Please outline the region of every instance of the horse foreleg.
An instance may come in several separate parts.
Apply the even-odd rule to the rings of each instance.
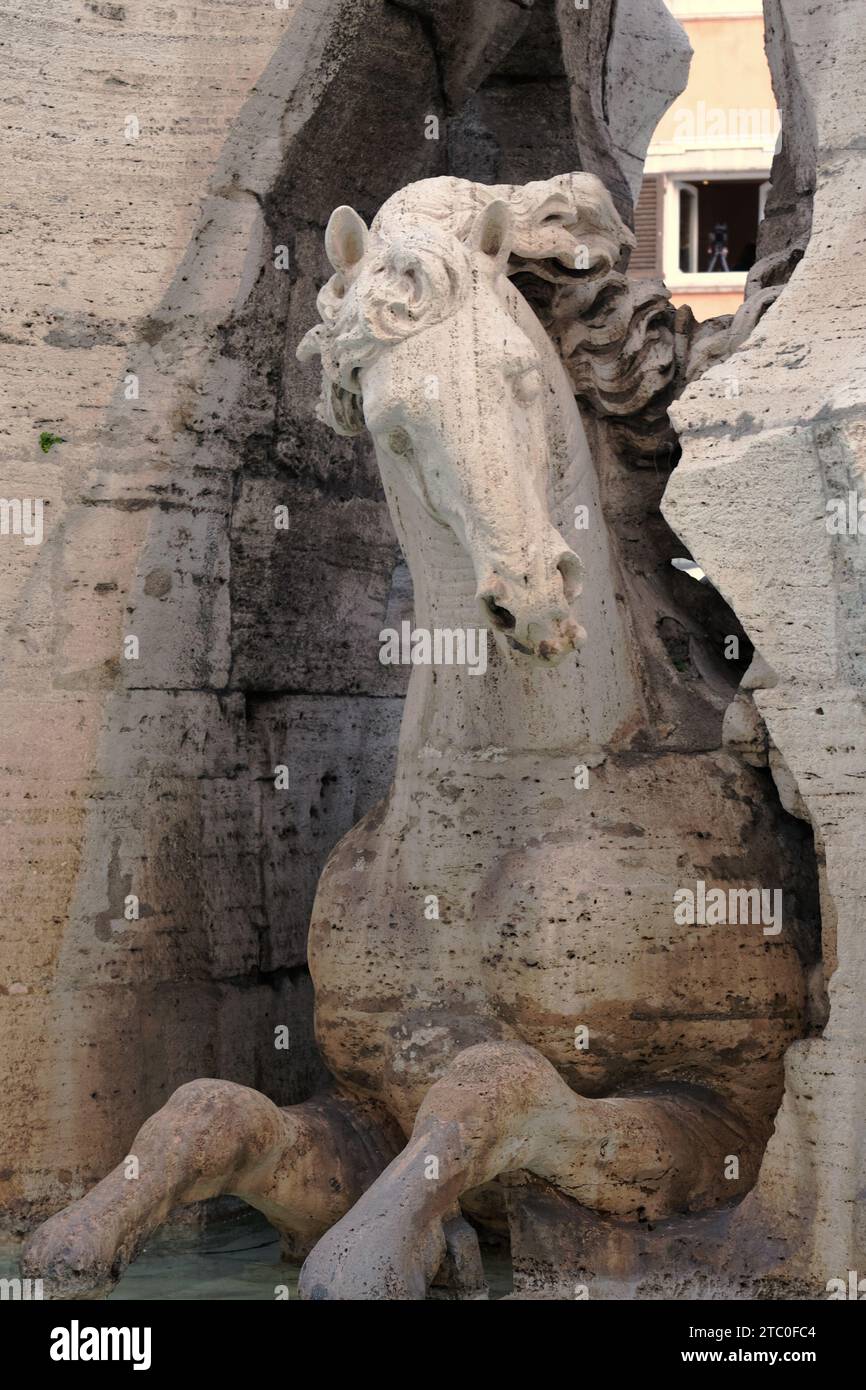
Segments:
[[[744,1129],[725,1110],[695,1096],[659,1094],[599,1100],[576,1096],[542,1055],[521,1043],[499,1042],[479,1044],[459,1054],[426,1096],[418,1112],[410,1141],[350,1212],[325,1234],[307,1259],[301,1274],[301,1297],[309,1299],[424,1299],[445,1251],[443,1223],[456,1208],[461,1195],[507,1172],[528,1169],[595,1210],[623,1217],[653,1217],[677,1210],[695,1209],[737,1196],[754,1180],[757,1161]],[[725,1181],[724,1157],[730,1150],[743,1157],[738,1181]]]
[[[86,1195],[45,1222],[27,1241],[21,1256],[24,1274],[42,1278],[48,1298],[101,1298],[108,1293],[148,1239],[176,1206],[223,1194],[237,1195],[264,1213],[294,1251],[305,1253],[319,1236],[351,1207],[400,1146],[396,1131],[379,1111],[368,1105],[326,1096],[282,1110],[260,1093],[232,1082],[200,1080],[183,1085],[139,1130],[125,1159]]]

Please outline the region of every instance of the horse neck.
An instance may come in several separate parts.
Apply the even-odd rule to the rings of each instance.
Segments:
[[[429,776],[432,764],[439,771],[475,760],[482,764],[530,755],[590,756],[628,739],[644,721],[638,678],[632,662],[627,620],[617,599],[617,574],[600,506],[598,483],[583,425],[559,357],[544,330],[522,296],[509,283],[503,303],[541,353],[547,382],[553,386],[548,427],[550,466],[548,497],[551,520],[584,563],[583,589],[574,609],[589,636],[579,652],[555,667],[545,667],[503,647],[491,631],[487,633],[488,666],[485,674],[473,674],[469,666],[421,665],[413,667],[402,721],[397,780],[408,774]],[[387,459],[379,458],[391,512],[413,579],[415,629],[477,629],[482,627],[472,563],[452,530],[431,518]],[[575,530],[575,507],[587,507],[587,529]]]

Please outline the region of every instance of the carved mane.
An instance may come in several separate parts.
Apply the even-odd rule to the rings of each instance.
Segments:
[[[635,237],[619,216],[605,187],[592,174],[572,173],[529,184],[490,186],[450,177],[421,180],[392,195],[375,217],[362,254],[354,264],[338,266],[317,297],[321,322],[308,332],[297,350],[301,361],[320,356],[323,376],[319,416],[338,433],[350,436],[364,431],[360,370],[384,347],[449,316],[461,298],[471,265],[467,244],[479,213],[496,200],[508,204],[512,225],[507,270],[547,328],[569,370],[577,398],[599,414],[628,420],[663,394],[654,418],[663,419],[675,370],[673,311],[666,293],[657,282],[634,282],[616,268],[635,245]]]

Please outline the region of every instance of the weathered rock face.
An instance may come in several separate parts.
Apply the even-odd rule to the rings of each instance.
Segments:
[[[314,416],[317,374],[294,359],[327,269],[321,247],[330,208],[351,201],[368,221],[398,186],[436,173],[513,184],[581,168],[601,175],[627,220],[652,122],[684,83],[687,46],[661,4],[524,4],[427,0],[302,3],[292,17],[246,2],[149,12],[145,31],[125,7],[93,5],[74,17],[80,24],[82,80],[60,132],[117,93],[117,130],[137,110],[144,133],[96,163],[106,187],[131,193],[125,238],[106,241],[111,268],[71,237],[45,307],[13,303],[5,332],[53,389],[36,400],[31,365],[13,383],[21,493],[49,498],[46,545],[5,551],[11,620],[3,670],[4,727],[15,789],[6,873],[15,906],[0,982],[6,1124],[0,1166],[4,1222],[20,1226],[67,1200],[124,1154],[132,1129],[179,1083],[207,1073],[253,1084],[280,1103],[299,1099],[322,1075],[310,1035],[311,992],[303,963],[308,910],[327,851],[389,784],[403,699],[402,671],[378,664],[378,631],[412,612],[412,593],[367,444],[334,438]],[[612,430],[604,421],[604,351],[589,378],[580,289],[534,305],[561,351],[585,415],[614,553],[629,556],[624,571],[653,739],[742,780],[734,749],[754,763],[754,804],[769,806],[767,762],[790,814],[809,819],[823,868],[823,967],[812,976],[802,1027],[823,1032],[789,1049],[785,1097],[755,1190],[738,1211],[648,1234],[583,1212],[541,1182],[507,1194],[519,1275],[548,1289],[592,1266],[619,1294],[648,1262],[698,1292],[791,1276],[808,1294],[863,1264],[862,1073],[862,798],[856,788],[862,708],[863,542],[824,529],[826,498],[863,494],[857,249],[862,237],[855,93],[864,62],[838,4],[768,0],[768,40],[786,131],[747,305],[730,330],[692,335],[648,287],[639,343],[611,338],[659,379]],[[674,386],[660,387],[666,370],[695,378],[675,413],[687,441],[664,510],[738,616],[668,566],[678,544],[656,511],[668,468],[651,446]],[[739,620],[759,653],[736,699],[717,647]],[[82,167],[66,149],[30,202],[52,219],[54,189],[81,200]],[[810,831],[770,808],[761,826],[761,853],[801,846],[808,880]],[[533,1081],[521,1052],[506,1059],[516,1113]],[[51,427],[69,441],[44,458],[33,450],[33,428]],[[641,853],[615,831],[599,853]],[[545,777],[567,789],[570,769],[547,761]],[[192,213],[228,129],[196,226]],[[217,94],[207,129],[189,119]],[[289,1026],[289,1053],[274,1050],[274,1029]],[[66,34],[59,64],[68,83],[72,41]],[[162,77],[164,52],[189,54]],[[741,392],[732,402],[723,389],[734,369]],[[122,639],[133,635],[140,653],[127,661]],[[157,110],[177,113],[158,131]]]
[[[67,1],[16,17],[14,39],[29,56],[44,46],[53,96],[50,116],[23,95],[22,158],[10,179],[20,208],[38,211],[34,241],[51,248],[51,275],[32,272],[32,250],[14,271],[28,287],[5,310],[15,469],[5,490],[47,499],[45,545],[4,544],[8,636],[3,657],[4,738],[11,801],[3,859],[7,914],[0,1000],[6,1106],[0,1202],[6,1224],[21,1225],[73,1195],[124,1151],[130,1129],[181,1081],[207,1072],[257,1083],[285,1102],[310,1089],[320,1070],[310,1043],[310,993],[303,962],[309,904],[327,850],[386,786],[393,760],[405,678],[377,664],[377,631],[411,611],[410,589],[367,447],[338,441],[313,420],[313,376],[293,358],[325,269],[320,242],[333,205],[352,200],[368,218],[405,181],[450,169],[468,176],[519,180],[580,166],[567,100],[575,59],[563,62],[552,0],[534,6],[358,3],[300,4],[290,13],[246,0],[215,6],[84,6]],[[67,441],[44,457],[33,442],[43,426]],[[291,1052],[274,1052],[274,1028],[290,1025]],[[274,789],[274,768],[290,766],[290,789]],[[274,507],[288,507],[290,531],[276,529]],[[138,637],[139,657],[125,658],[124,637]],[[31,285],[46,281],[45,299],[33,305]]]
[[[686,87],[691,50],[683,30],[663,4],[627,0],[577,7],[569,0],[555,0],[569,82],[569,93],[582,168],[602,178],[620,212],[629,219],[640,189],[644,157],[656,125],[672,101]]]
[[[866,37],[846,4],[776,0],[768,5],[768,52],[785,125],[784,145],[773,171],[773,199],[764,228],[751,288],[789,280],[742,347],[693,382],[672,412],[683,442],[683,458],[665,493],[664,513],[736,612],[763,661],[750,697],[769,733],[769,761],[786,805],[812,823],[822,865],[823,961],[830,1013],[822,1034],[794,1046],[788,1053],[785,1096],[755,1192],[746,1200],[731,1233],[731,1267],[740,1274],[761,1247],[768,1274],[819,1297],[829,1281],[866,1267],[866,1145],[866,1066],[863,1017],[866,806],[864,616],[866,612],[866,528],[851,525],[866,496],[866,428],[864,424],[864,230],[862,90]],[[724,390],[733,375],[739,394]]]
[[[0,935],[0,1068],[5,1099],[0,1147],[0,1205],[4,1225],[18,1226],[62,1201],[120,1151],[129,1116],[148,1110],[166,1083],[200,1069],[248,1073],[273,1060],[256,1040],[274,1021],[304,1016],[305,981],[285,976],[264,984],[250,970],[255,903],[243,904],[244,930],[237,938],[240,897],[225,890],[245,862],[244,892],[254,883],[236,831],[252,822],[248,805],[240,817],[235,738],[244,697],[223,702],[202,687],[226,684],[225,546],[211,546],[217,516],[225,528],[230,496],[216,466],[199,471],[197,484],[172,459],[196,438],[186,427],[196,370],[192,362],[237,294],[244,298],[252,221],[248,209],[216,199],[224,214],[215,234],[225,256],[167,317],[183,320],[182,342],[159,375],[161,319],[150,319],[178,275],[225,135],[281,37],[287,15],[271,7],[245,3],[129,5],[38,1],[4,17],[12,53],[6,93],[15,114],[6,175],[16,232],[4,239],[3,378],[6,457],[2,494],[45,498],[45,542],[29,548],[12,536],[0,541],[5,632],[2,651],[3,929]],[[109,706],[120,668],[134,587],[149,592],[168,694],[138,693],[132,732],[106,751]],[[147,528],[162,504],[188,532],[178,548],[145,555]],[[124,897],[133,891],[145,905],[139,924],[124,921]],[[67,441],[43,455],[37,437],[45,428]],[[126,400],[126,374],[139,373],[139,398]],[[129,684],[156,686],[153,673]],[[154,640],[142,658],[154,662]]]
[[[103,1292],[174,1204],[229,1191],[260,1207],[293,1244],[311,1247],[301,1275],[302,1298],[423,1299],[450,1249],[452,1267],[478,1270],[476,1239],[457,1211],[488,1217],[502,1177],[521,1170],[567,1200],[550,1233],[563,1270],[568,1233],[585,1261],[585,1211],[598,1215],[597,1277],[612,1274],[622,1252],[617,1223],[679,1223],[697,1212],[713,1224],[753,1187],[781,1093],[785,1049],[811,1025],[804,976],[814,957],[814,912],[804,840],[767,797],[757,772],[716,746],[706,716],[714,692],[705,677],[672,723],[655,691],[672,683],[655,629],[663,594],[646,581],[644,553],[621,553],[609,534],[592,450],[557,346],[510,277],[570,286],[584,261],[586,386],[622,402],[644,393],[628,353],[618,393],[600,346],[621,330],[633,342],[645,328],[644,299],[614,269],[632,236],[597,177],[575,172],[526,185],[485,185],[447,177],[415,181],[389,198],[368,229],[354,209],[338,206],[324,234],[333,275],[317,296],[321,319],[299,344],[298,357],[322,361],[321,418],[344,437],[370,432],[396,532],[412,573],[420,651],[388,654],[412,665],[393,787],[332,852],[318,884],[309,940],[318,1036],[338,1093],[281,1110],[262,1092],[206,1079],[179,1089],[130,1142],[141,1170],[130,1184],[120,1163],[91,1192],[36,1230],[23,1254],[25,1272],[46,1278],[51,1296]],[[528,1272],[523,1195],[518,1184],[507,1196],[520,1277]],[[644,1274],[672,1278],[667,1242],[649,1240]],[[651,352],[643,363],[653,393],[659,364]],[[568,364],[582,378],[576,343]],[[565,538],[580,533],[580,558]]]

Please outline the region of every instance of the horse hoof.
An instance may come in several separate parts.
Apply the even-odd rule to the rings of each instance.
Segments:
[[[394,1232],[377,1223],[353,1224],[351,1212],[322,1237],[308,1257],[301,1271],[299,1289],[301,1299],[308,1301],[342,1300],[349,1301],[422,1301],[427,1298],[430,1268],[435,1275],[445,1253],[445,1240],[440,1222],[422,1239],[412,1249],[410,1240],[401,1232]]]
[[[103,1242],[67,1212],[60,1212],[38,1228],[25,1243],[21,1254],[20,1265],[23,1277],[42,1280],[42,1296],[47,1300],[104,1300],[115,1286],[128,1263],[120,1254],[107,1255]]]

